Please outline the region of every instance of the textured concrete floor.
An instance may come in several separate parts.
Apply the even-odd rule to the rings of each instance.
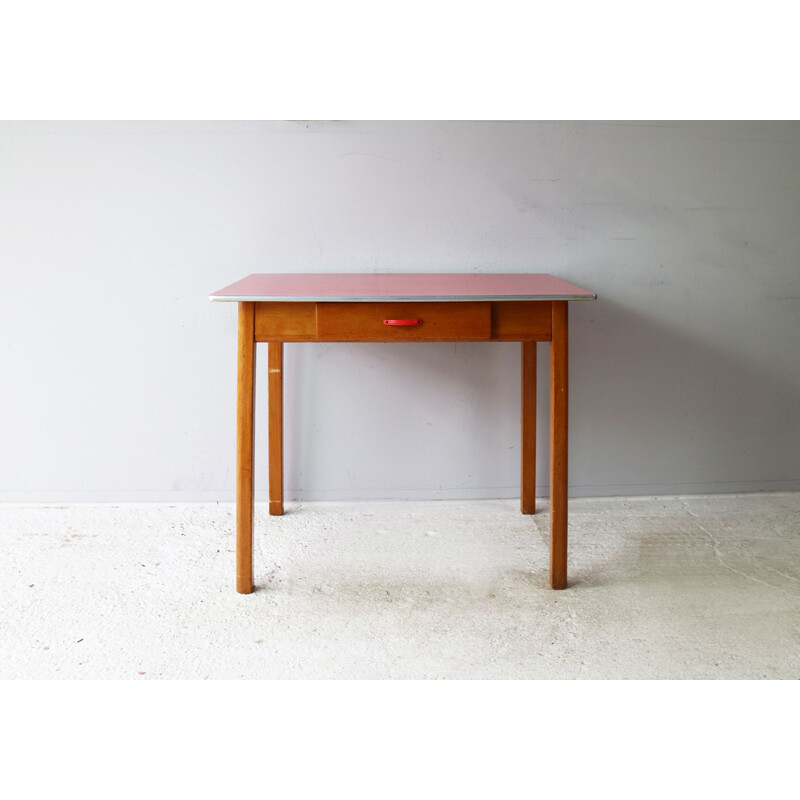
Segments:
[[[257,591],[248,597],[234,593],[234,510],[232,504],[0,506],[0,678],[127,679],[409,678],[414,679],[795,679],[800,677],[800,494],[772,494],[571,500],[570,589],[557,593],[548,588],[548,512],[545,500],[534,518],[521,516],[514,501],[288,504],[285,517],[272,518],[258,505],[255,562]]]

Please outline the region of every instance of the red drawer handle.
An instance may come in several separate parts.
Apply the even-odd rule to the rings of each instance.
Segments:
[[[414,326],[422,324],[422,319],[384,319],[384,325],[395,326]]]

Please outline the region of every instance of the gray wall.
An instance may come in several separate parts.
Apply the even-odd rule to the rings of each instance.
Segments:
[[[263,271],[548,271],[599,293],[598,302],[571,304],[571,494],[588,495],[800,489],[800,126],[796,123],[370,123],[346,122],[197,123],[5,123],[0,124],[0,499],[19,501],[229,500],[233,497],[236,306],[208,302],[207,294],[249,273]],[[307,499],[514,497],[519,481],[519,345],[486,343],[413,345],[286,345],[287,497]],[[547,347],[540,344],[540,493],[547,494]],[[257,499],[266,496],[264,358],[260,353],[257,434],[262,445]]]

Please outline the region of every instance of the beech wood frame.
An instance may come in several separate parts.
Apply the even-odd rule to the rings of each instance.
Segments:
[[[283,342],[380,341],[521,341],[521,513],[535,513],[536,457],[536,343],[550,342],[550,584],[553,589],[567,588],[568,404],[568,300],[495,301],[389,302],[381,301],[340,302],[240,301],[238,307],[236,507],[236,591],[245,594],[254,591],[253,558],[254,474],[254,423],[256,343],[268,342],[268,427],[269,513],[274,516],[283,515]],[[421,324],[412,326],[385,326],[382,320],[420,318]]]

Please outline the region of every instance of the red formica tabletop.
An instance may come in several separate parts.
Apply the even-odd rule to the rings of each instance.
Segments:
[[[596,294],[578,287],[550,274],[436,273],[283,273],[252,274],[212,294],[209,299],[217,301],[291,301],[340,302],[398,301],[543,300],[596,300]]]

